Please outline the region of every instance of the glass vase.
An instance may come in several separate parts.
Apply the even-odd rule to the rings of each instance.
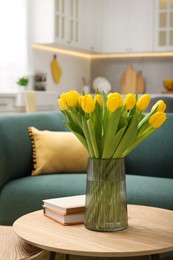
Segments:
[[[91,230],[98,231],[119,231],[124,229],[128,227],[127,207],[126,190],[126,183],[125,174],[124,159],[94,159],[90,158],[88,164],[87,176],[86,199],[86,207],[85,211],[84,224],[86,228]]]

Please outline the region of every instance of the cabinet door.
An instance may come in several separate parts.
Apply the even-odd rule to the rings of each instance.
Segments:
[[[152,24],[153,18],[153,0],[109,0],[104,3],[105,16],[104,23],[105,21],[104,46],[104,51],[113,53],[118,52],[139,52],[152,51],[152,38],[153,28]]]
[[[55,32],[56,42],[58,43],[62,43],[63,45],[72,46],[80,46],[80,4],[81,0],[55,0]]]
[[[103,51],[106,52],[110,53],[123,52],[126,50],[127,46],[127,32],[126,28],[128,24],[127,19],[128,10],[128,6],[126,5],[125,0],[110,0],[106,1],[106,0],[104,2],[104,23],[103,44]]]
[[[90,10],[92,18],[91,21],[91,26],[90,43],[90,50],[93,51],[98,52],[102,52],[103,46],[102,48],[103,42],[103,21],[104,23],[103,16],[103,1],[101,0],[94,0],[93,2],[92,0],[91,11]]]
[[[155,0],[155,29],[154,46],[154,50],[157,51],[172,51],[173,49],[173,0]]]
[[[129,3],[129,11],[127,33],[128,31],[128,50],[134,52],[149,52],[153,51],[153,16],[154,10],[153,12],[154,7],[153,2],[152,0],[144,0],[146,1],[140,0],[130,0]]]
[[[86,0],[88,1],[83,1],[81,5],[81,14],[82,12],[81,19],[81,24],[82,30],[81,29],[82,44],[82,48],[86,50],[97,52],[101,52],[102,50],[103,37],[102,39],[103,31],[103,4],[102,6],[103,0]]]

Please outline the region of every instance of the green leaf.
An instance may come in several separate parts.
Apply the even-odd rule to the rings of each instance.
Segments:
[[[124,157],[128,154],[134,149],[145,139],[152,133],[157,129],[151,128],[153,129],[148,130],[145,134],[136,138],[136,139],[130,147],[124,152],[123,157]]]
[[[68,118],[69,122],[68,126],[66,123],[66,125],[67,127],[71,129],[71,130],[79,133],[79,134],[84,136],[83,132],[82,127],[80,127],[78,123],[77,123],[75,118],[73,114],[73,113],[67,111],[63,111],[63,114]]]
[[[114,158],[121,158],[123,154],[134,141],[136,137],[137,133],[138,124],[138,120],[137,115],[134,115],[129,122],[128,127],[127,127],[125,132],[118,146],[114,155]]]
[[[111,158],[113,157],[114,159],[114,154],[119,143],[122,137],[127,126],[127,122],[126,125],[123,125],[125,126],[121,128],[111,140],[110,138],[108,143],[108,141],[105,143],[104,152],[102,155],[102,158]]]
[[[96,134],[94,125],[91,119],[90,119],[88,120],[87,121],[87,122],[89,133],[92,146],[94,152],[94,156],[95,158],[99,158],[99,154],[98,145],[96,139]]]
[[[94,158],[94,152],[91,141],[89,132],[86,118],[84,117],[82,117],[82,124],[83,130],[87,145],[89,152],[91,158]]]
[[[116,133],[118,128],[120,117],[121,108],[119,108],[114,112],[112,113],[108,111],[110,113],[107,113],[107,123],[104,130],[102,144],[103,149],[102,154],[102,156],[105,156],[107,152],[108,146],[108,144],[111,144],[112,140]]]

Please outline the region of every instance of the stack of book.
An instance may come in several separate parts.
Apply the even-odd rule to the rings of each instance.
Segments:
[[[64,225],[80,224],[84,222],[85,201],[85,195],[77,195],[79,196],[75,196],[56,198],[43,200],[43,211],[44,215]]]

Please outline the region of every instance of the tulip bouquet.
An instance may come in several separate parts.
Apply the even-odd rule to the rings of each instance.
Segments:
[[[138,99],[138,96],[130,93],[126,95],[124,99],[119,93],[111,93],[107,95],[103,92],[102,94],[97,93],[93,96],[89,94],[85,95],[84,92],[81,96],[77,91],[71,91],[62,94],[58,100],[58,103],[62,112],[68,120],[64,124],[73,132],[87,150],[90,157],[88,171],[88,175],[91,174],[91,177],[87,177],[87,191],[86,204],[85,219],[84,223],[86,227],[93,230],[106,231],[115,231],[123,229],[127,227],[127,206],[125,186],[124,168],[119,163],[128,154],[139,144],[152,133],[163,124],[166,119],[165,109],[166,105],[161,99],[156,103],[148,114],[143,113],[149,104],[150,100],[150,96],[146,93]],[[92,161],[92,167],[90,163]]]
[[[148,114],[144,114],[143,111],[148,107],[150,100],[150,96],[146,93],[138,99],[136,95],[128,93],[124,100],[119,93],[111,93],[107,95],[103,92],[102,94],[96,93],[94,97],[92,95],[88,94],[79,95],[79,93],[75,91],[70,91],[66,93],[63,93],[58,100],[59,107],[68,120],[65,124],[77,137],[87,150],[91,158],[100,158],[104,159],[117,158],[123,158],[148,136],[163,124],[166,119],[165,108],[166,110],[166,105],[161,99],[156,103]]]

